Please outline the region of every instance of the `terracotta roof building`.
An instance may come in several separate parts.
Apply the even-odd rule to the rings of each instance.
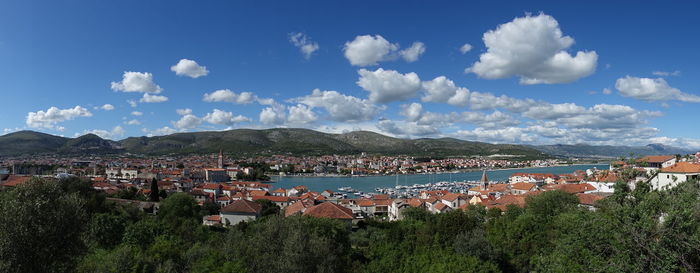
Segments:
[[[352,210],[330,202],[325,202],[318,205],[307,208],[302,215],[323,218],[329,218],[350,221],[353,219],[353,215]]]
[[[243,199],[234,201],[220,210],[220,215],[222,224],[227,225],[234,225],[244,221],[251,221],[256,219],[259,217],[262,210],[262,205],[255,202],[250,201]]]

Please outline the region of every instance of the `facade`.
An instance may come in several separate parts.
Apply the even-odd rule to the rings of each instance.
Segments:
[[[205,169],[205,180],[209,182],[225,182],[229,179],[225,169],[219,168],[209,168]]]
[[[262,210],[262,206],[260,204],[250,201],[242,199],[231,202],[228,206],[224,207],[220,210],[220,220],[223,225],[234,225],[244,221],[252,221],[256,219],[260,216]]]
[[[662,155],[658,156],[646,156],[638,160],[637,161],[637,165],[645,169],[649,173],[652,171],[670,167],[676,164],[676,157],[673,155]]]
[[[649,181],[653,189],[657,190],[664,189],[672,188],[679,184],[691,179],[697,180],[700,176],[700,164],[693,163],[689,162],[679,162],[669,167],[663,168],[659,170],[658,174],[651,178]]]

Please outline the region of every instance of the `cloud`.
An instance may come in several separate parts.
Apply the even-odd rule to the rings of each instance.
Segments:
[[[469,102],[470,91],[468,89],[456,86],[453,81],[449,80],[444,76],[439,76],[432,80],[423,82],[422,87],[427,93],[420,99],[424,102],[431,102],[446,103],[457,106],[466,106]]]
[[[396,136],[405,137],[419,136],[419,137],[439,134],[440,132],[437,128],[427,125],[420,125],[415,122],[407,122],[387,120],[382,120],[378,122],[377,127],[382,131]]]
[[[662,78],[653,79],[649,78],[642,78],[627,76],[617,80],[615,86],[621,95],[624,96],[646,101],[663,101],[676,100],[686,102],[700,103],[700,96],[695,95],[682,92],[681,90],[672,87]]]
[[[94,134],[104,139],[108,139],[115,140],[120,137],[124,137],[125,131],[121,126],[117,126],[109,130],[96,129],[90,130],[85,130],[82,134],[76,133],[75,136],[76,137],[88,134]]]
[[[364,66],[377,65],[378,62],[394,58],[392,55],[399,49],[399,45],[390,43],[380,35],[362,35],[356,37],[352,42],[346,42],[344,49],[344,54],[353,66]]]
[[[457,138],[475,141],[480,141],[492,143],[524,143],[536,141],[537,137],[527,133],[525,129],[517,127],[512,127],[496,129],[490,129],[478,127],[472,130],[459,130],[451,135]]]
[[[487,79],[499,79],[519,76],[521,84],[551,84],[572,82],[592,74],[596,68],[598,56],[595,51],[579,51],[573,56],[566,51],[574,44],[574,39],[568,36],[563,36],[557,21],[549,15],[541,14],[535,16],[528,16],[516,18],[512,21],[498,26],[496,30],[491,30],[485,33],[482,38],[488,51],[480,55],[480,59],[465,71]]]
[[[406,62],[414,62],[418,60],[419,58],[426,50],[424,43],[420,42],[415,42],[408,48],[400,51],[399,54]]]
[[[476,124],[482,127],[489,128],[501,128],[513,126],[518,125],[520,122],[511,116],[499,111],[495,111],[489,114],[481,112],[473,112],[451,113],[448,120],[452,122],[459,122],[471,124]]]
[[[179,120],[175,121],[172,122],[172,123],[174,127],[179,129],[182,131],[184,131],[188,129],[192,129],[197,127],[202,124],[202,119],[192,114],[184,114]]]
[[[115,109],[115,107],[113,105],[109,104],[105,104],[99,108],[106,111],[111,111]]]
[[[127,103],[132,107],[137,107],[138,103],[134,100],[127,100]]]
[[[192,114],[192,109],[186,108],[184,109],[176,109],[176,113],[179,115],[185,115]]]
[[[424,102],[428,102],[447,103],[456,106],[468,106],[474,110],[486,110],[499,108],[518,113],[525,111],[537,103],[531,99],[520,99],[509,97],[504,95],[498,96],[490,93],[471,91],[467,88],[456,86],[455,83],[444,76],[439,76],[432,80],[422,82],[422,88],[426,92],[421,99]]]
[[[145,93],[141,99],[140,98],[139,102],[144,103],[159,103],[163,102],[168,101],[168,97],[160,95],[151,95],[147,93]]]
[[[302,125],[309,124],[315,122],[319,117],[313,112],[311,108],[301,104],[297,104],[299,105],[289,107],[288,123],[296,125]]]
[[[211,113],[206,114],[202,119],[204,121],[211,124],[222,125],[227,125],[229,126],[238,123],[244,122],[248,122],[253,121],[249,118],[241,115],[234,116],[232,112],[226,112],[218,109],[214,109]]]
[[[275,104],[268,107],[264,108],[259,115],[260,122],[267,125],[281,125],[285,124],[286,120],[286,116],[285,107],[279,104]]]
[[[22,130],[21,128],[4,128],[3,131],[2,135],[5,135],[10,133],[15,132]]]
[[[467,52],[471,51],[472,47],[472,45],[468,43],[464,44],[461,48],[460,46],[460,51],[462,54],[466,54]]]
[[[340,122],[359,122],[373,119],[385,108],[377,106],[367,100],[357,98],[352,96],[344,95],[336,91],[322,91],[318,89],[314,89],[310,95],[293,99],[292,101],[307,105],[313,108],[323,108],[329,115],[329,119]]]
[[[149,130],[145,128],[142,129],[142,130],[145,134],[146,132],[148,137],[156,136],[167,135],[173,134],[179,132],[175,129],[171,128],[167,126],[160,128],[158,128],[153,130]]]
[[[196,78],[208,75],[209,72],[205,66],[199,65],[196,61],[187,59],[182,59],[175,65],[171,66],[171,71],[175,72],[179,76],[187,76],[191,78]]]
[[[237,104],[247,104],[251,103],[256,102],[262,105],[270,105],[274,103],[274,100],[269,98],[260,98],[251,92],[245,92],[237,93],[232,91],[228,89],[220,89],[222,90],[217,90],[211,93],[205,93],[203,97],[203,101],[208,102],[225,102]]]
[[[612,94],[612,90],[608,88],[604,88],[602,92],[603,94],[608,95]]]
[[[647,118],[660,117],[662,113],[654,111],[640,111],[628,106],[620,105],[598,104],[588,108],[576,105],[572,103],[565,103],[563,104],[546,104],[534,107],[524,113],[523,116],[537,120],[547,120],[554,121],[556,125],[561,125],[573,128],[606,129],[634,128],[647,123]]]
[[[320,48],[318,43],[312,41],[306,34],[297,32],[298,33],[290,33],[289,36],[290,41],[294,46],[298,47],[300,51],[304,56],[308,60],[314,52]]]
[[[676,70],[671,72],[663,71],[656,71],[652,72],[653,75],[661,77],[676,76],[680,76],[681,72],[682,71]]]
[[[26,121],[27,126],[33,128],[42,128],[63,130],[63,127],[56,127],[55,125],[62,122],[74,119],[78,117],[89,117],[93,114],[88,110],[80,106],[75,106],[74,108],[62,109],[53,106],[45,111],[41,110],[36,112],[30,112],[27,114]]]
[[[123,73],[123,78],[121,82],[111,82],[111,88],[115,91],[131,92],[154,93],[160,93],[162,90],[162,88],[153,82],[153,74],[146,72],[145,73],[139,72],[133,72],[127,71]]]
[[[412,72],[403,74],[393,70],[386,70],[379,68],[375,71],[369,71],[365,69],[361,69],[357,72],[360,76],[357,84],[365,90],[370,92],[369,101],[376,103],[385,103],[395,101],[405,100],[414,97],[421,88],[421,82],[417,74]]]
[[[416,121],[420,119],[423,113],[422,105],[418,103],[410,103],[412,104],[407,104],[401,105],[401,108],[400,115],[404,116],[408,119],[407,120],[412,122]]]
[[[135,119],[131,119],[133,120],[126,121],[125,124],[130,125],[140,125],[141,123],[141,122]]]
[[[142,112],[138,111],[133,111],[132,110],[131,115],[136,116],[142,116],[143,114]]]

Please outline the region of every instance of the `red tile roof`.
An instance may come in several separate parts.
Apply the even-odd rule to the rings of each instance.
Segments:
[[[290,200],[290,198],[285,196],[253,196],[253,201],[262,199],[269,200],[273,202],[289,202]]]
[[[536,185],[531,183],[521,182],[517,183],[511,184],[511,189],[516,190],[522,190],[529,191],[533,189]]]
[[[442,197],[443,200],[449,201],[451,202],[463,196],[459,195],[461,194],[455,193],[449,193],[443,196]]]
[[[594,205],[596,201],[603,199],[604,197],[599,195],[593,194],[592,194],[579,193],[575,195],[578,197],[579,201],[580,204],[589,205]]]
[[[408,200],[408,204],[412,207],[418,207],[423,205],[424,204],[423,200],[417,198],[413,198]]]
[[[286,218],[297,213],[303,213],[305,209],[311,206],[307,203],[302,201],[298,201],[285,208],[284,213]]]
[[[700,164],[693,163],[687,162],[679,162],[669,167],[661,169],[661,172],[668,173],[700,173]]]
[[[441,202],[437,204],[433,207],[437,210],[440,211],[442,211],[449,207],[445,204]]]
[[[6,180],[0,185],[8,187],[13,187],[23,183],[27,181],[32,177],[30,176],[24,176],[14,175],[10,175],[7,180]]]
[[[370,207],[375,206],[375,202],[372,200],[366,199],[362,199],[357,202],[358,206],[363,207]]]
[[[325,218],[342,219],[349,220],[353,219],[352,210],[330,202],[325,202],[320,204],[306,209],[306,211],[302,214],[304,215],[316,217]]]
[[[673,155],[658,155],[656,156],[646,156],[638,160],[638,162],[658,163],[662,163],[673,159],[676,157]]]
[[[220,215],[209,215],[211,216],[207,216],[206,219],[208,221],[220,222],[221,220],[221,219]]]
[[[221,212],[242,213],[258,214],[262,211],[262,206],[258,203],[242,199],[243,200],[237,200],[233,202],[225,207],[221,209]]]
[[[269,193],[267,191],[261,190],[253,190],[249,192],[249,195],[254,197],[257,196],[265,196]]]

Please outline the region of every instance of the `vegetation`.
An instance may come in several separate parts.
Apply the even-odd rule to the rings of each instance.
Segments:
[[[275,154],[318,155],[341,154],[357,154],[363,152],[374,154],[427,156],[431,157],[477,155],[519,155],[518,159],[546,158],[546,155],[532,148],[521,145],[492,144],[459,140],[450,138],[432,139],[404,139],[394,138],[371,132],[361,131],[339,134],[329,134],[306,129],[295,129],[277,128],[263,130],[245,129],[211,132],[178,133],[164,136],[144,137],[131,137],[117,142],[105,140],[91,134],[72,139],[29,131],[23,131],[0,136],[0,147],[12,148],[0,150],[0,156],[45,153],[78,153],[82,152],[99,153],[115,153],[128,152],[134,154],[161,155],[166,154],[198,154],[215,153],[220,150],[236,152],[235,156],[244,157]]]
[[[614,195],[599,202],[595,211],[580,207],[575,196],[562,192],[552,191],[529,197],[524,208],[512,206],[502,213],[499,209],[487,210],[482,206],[435,215],[420,209],[404,210],[405,220],[390,222],[368,220],[353,232],[341,221],[300,216],[284,218],[273,204],[261,200],[266,216],[255,221],[227,228],[201,226],[201,216],[207,214],[189,195],[181,193],[171,194],[161,202],[159,215],[145,214],[135,207],[112,204],[90,188],[88,183],[73,178],[61,181],[32,180],[0,195],[0,272],[643,272],[693,272],[700,269],[700,188],[696,182],[684,183],[669,191],[653,191],[645,184],[640,184],[632,191],[623,183],[618,183]]]
[[[661,144],[650,144],[643,146],[614,146],[606,145],[596,146],[584,144],[568,145],[557,144],[555,145],[547,145],[531,146],[540,151],[553,156],[570,157],[612,158],[625,157],[631,153],[638,156],[655,155],[682,154],[692,154],[696,152],[695,150],[689,149],[682,147],[674,147]]]

